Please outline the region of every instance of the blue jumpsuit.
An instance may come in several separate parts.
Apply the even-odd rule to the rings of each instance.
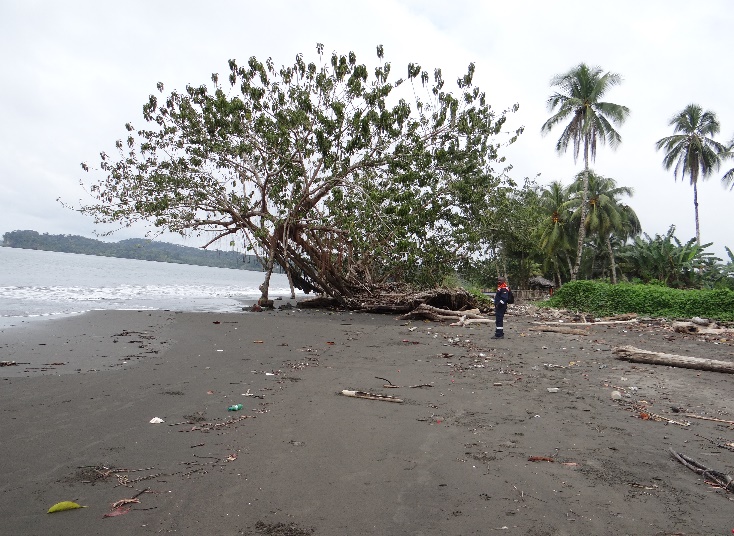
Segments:
[[[498,288],[495,294],[494,300],[496,328],[494,338],[504,338],[503,319],[507,309],[507,304],[509,296],[509,292],[508,288],[503,286]]]

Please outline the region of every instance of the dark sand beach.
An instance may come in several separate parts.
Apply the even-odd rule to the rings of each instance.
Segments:
[[[295,310],[236,314],[106,311],[1,330],[0,360],[19,363],[0,368],[0,533],[11,535],[126,535],[138,534],[273,535],[588,535],[725,535],[734,529],[734,496],[672,459],[670,447],[723,473],[734,473],[734,428],[728,424],[685,417],[687,413],[734,421],[733,375],[618,361],[610,349],[623,343],[654,351],[733,361],[733,342],[674,333],[663,323],[587,325],[588,336],[532,331],[538,317],[516,311],[506,318],[507,340],[492,340],[490,326],[456,327],[433,322],[400,320],[394,316]],[[343,389],[367,391],[401,398],[403,403],[341,396]],[[74,501],[88,508],[50,514],[45,511],[58,501]],[[690,423],[689,427],[641,416],[641,414]],[[135,497],[138,501],[113,510],[112,503]],[[226,411],[237,402],[244,405],[241,411]]]

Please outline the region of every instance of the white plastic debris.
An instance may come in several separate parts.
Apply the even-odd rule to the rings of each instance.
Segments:
[[[155,417],[149,421],[150,423],[155,424],[163,423],[166,422],[162,419],[158,417]]]

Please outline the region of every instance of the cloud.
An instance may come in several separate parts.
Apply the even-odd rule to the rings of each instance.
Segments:
[[[255,2],[225,0],[206,6],[190,0],[130,1],[115,4],[73,0],[61,3],[49,1],[7,2],[0,8],[0,61],[6,74],[0,89],[0,215],[0,233],[28,227],[43,232],[92,235],[93,221],[56,204],[57,196],[72,203],[85,195],[79,184],[81,160],[94,162],[102,149],[111,153],[116,139],[124,136],[125,121],[142,127],[142,106],[161,80],[168,91],[208,82],[212,72],[226,73],[228,58],[272,57],[276,64],[290,64],[298,52],[313,59],[317,42],[324,43],[327,52],[355,50],[360,61],[374,66],[376,44],[382,44],[395,73],[402,77],[408,62],[418,62],[430,72],[440,66],[449,82],[464,73],[469,62],[476,62],[476,81],[499,111],[519,102],[520,110],[508,120],[508,128],[527,127],[519,142],[505,150],[515,179],[540,175],[541,184],[557,179],[569,183],[580,168],[570,154],[558,156],[554,150],[557,133],[542,137],[539,128],[548,116],[546,105],[551,77],[583,62],[621,74],[625,82],[608,93],[609,101],[627,105],[633,113],[620,131],[624,141],[618,152],[601,146],[594,167],[600,173],[636,190],[630,204],[639,214],[646,233],[664,233],[672,223],[684,241],[694,235],[692,190],[688,183],[678,183],[662,167],[662,154],[654,151],[655,140],[670,133],[669,118],[691,101],[717,112],[722,124],[722,142],[734,135],[734,114],[729,93],[734,75],[720,57],[732,48],[733,5],[723,0],[694,3],[684,0],[656,0],[590,4],[576,0],[499,2],[493,1],[383,0],[355,3],[326,0]],[[732,247],[727,216],[734,197],[715,176],[699,186],[702,240],[716,242],[715,252],[723,255],[723,245]],[[141,235],[140,228],[120,233],[119,238]]]

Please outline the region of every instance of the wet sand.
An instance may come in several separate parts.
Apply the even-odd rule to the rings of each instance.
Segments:
[[[664,325],[624,324],[589,326],[587,336],[533,331],[535,316],[511,314],[506,318],[506,340],[494,341],[489,326],[458,327],[381,315],[282,310],[273,312],[230,314],[106,311],[0,330],[0,360],[20,363],[0,368],[0,534],[27,535],[105,534],[315,535],[410,534],[624,535],[731,534],[733,496],[671,458],[669,447],[724,473],[734,473],[734,452],[718,445],[734,442],[734,428],[727,424],[684,417],[685,412],[733,421],[732,375],[622,362],[610,350],[625,343],[650,350],[732,361],[732,341],[705,341],[691,335],[675,334]],[[403,398],[403,403],[351,398],[339,394],[346,388]],[[88,508],[46,515],[49,506],[68,499]],[[144,491],[123,515],[110,505]],[[691,424],[687,427],[640,417],[641,412]],[[237,402],[244,405],[241,411],[226,411]],[[154,416],[166,422],[151,425]]]

